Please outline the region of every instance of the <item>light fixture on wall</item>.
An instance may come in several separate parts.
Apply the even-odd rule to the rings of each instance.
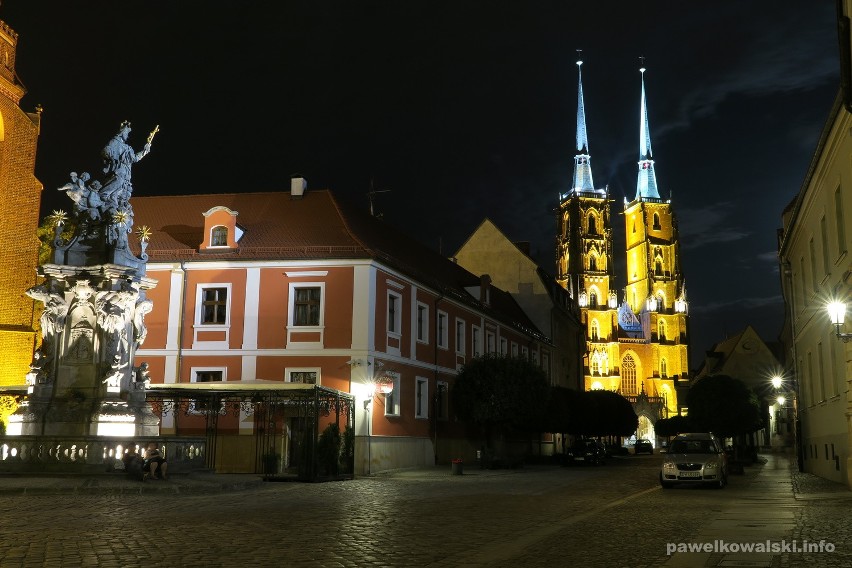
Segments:
[[[852,338],[852,333],[846,333],[842,331],[844,325],[846,309],[846,302],[835,301],[828,304],[827,308],[831,322],[835,326],[836,337],[844,342],[849,342]]]

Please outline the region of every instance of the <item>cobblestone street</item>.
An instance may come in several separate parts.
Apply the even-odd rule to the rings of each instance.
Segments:
[[[63,566],[307,566],[594,566],[720,565],[720,555],[682,559],[666,555],[666,544],[707,539],[707,524],[746,503],[749,515],[768,517],[790,510],[791,525],[773,538],[825,540],[835,544],[836,552],[817,554],[781,554],[773,557],[771,566],[849,566],[852,562],[852,537],[847,516],[852,495],[841,486],[792,471],[787,457],[769,455],[767,465],[748,467],[745,475],[731,476],[729,487],[721,491],[688,487],[662,491],[657,482],[659,455],[613,459],[604,467],[574,468],[531,466],[517,470],[466,470],[463,476],[450,476],[449,467],[400,472],[335,483],[254,483],[237,490],[173,492],[164,482],[153,482],[151,492],[84,492],[74,489],[26,493],[9,491],[11,485],[26,485],[23,479],[0,479],[4,513],[0,551],[0,567]],[[733,526],[727,539],[743,538]]]

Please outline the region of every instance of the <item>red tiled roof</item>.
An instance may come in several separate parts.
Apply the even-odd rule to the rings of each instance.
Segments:
[[[545,339],[509,293],[492,287],[490,306],[483,306],[464,289],[480,285],[480,278],[383,221],[355,208],[337,201],[329,190],[309,190],[300,198],[292,199],[289,192],[190,195],[153,197],[134,197],[131,201],[134,212],[134,230],[146,224],[152,232],[146,252],[151,262],[225,260],[373,259],[379,261],[453,298],[476,306],[504,323]],[[236,223],[244,232],[237,251],[218,252],[198,251],[204,236],[204,213],[216,206],[224,206],[237,213]],[[131,238],[133,253],[140,254],[138,240]]]

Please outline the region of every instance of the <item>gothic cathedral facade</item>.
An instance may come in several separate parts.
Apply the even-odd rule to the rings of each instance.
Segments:
[[[4,361],[0,369],[0,385],[22,385],[36,345],[34,301],[23,293],[35,284],[39,244],[37,233],[42,185],[35,176],[34,170],[41,115],[40,108],[32,113],[23,111],[19,102],[26,92],[15,71],[16,50],[18,41],[17,33],[4,22],[0,21],[0,189],[4,198],[0,210],[0,224],[5,232],[4,245],[0,250],[0,264],[4,274],[0,282],[0,360]],[[0,401],[0,415],[7,410]]]
[[[633,403],[639,422],[636,437],[654,439],[654,422],[678,413],[677,386],[688,381],[688,306],[680,261],[677,222],[670,199],[661,198],[656,181],[647,113],[644,76],[645,69],[641,68],[640,135],[637,188],[633,201],[625,200],[623,213],[625,236],[626,273],[618,279],[613,254],[613,228],[609,190],[594,187],[587,136],[581,70],[582,61],[578,61],[578,95],[576,149],[572,189],[560,196],[557,223],[557,279],[578,301],[586,333],[587,351],[584,357],[584,381],[586,390],[605,389],[620,393]]]

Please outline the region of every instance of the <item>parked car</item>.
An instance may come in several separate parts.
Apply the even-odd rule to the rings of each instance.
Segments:
[[[593,439],[577,439],[568,450],[568,461],[569,465],[579,465],[583,464],[594,465],[604,465],[607,457],[605,446]]]
[[[722,488],[727,484],[728,468],[728,460],[721,442],[711,433],[683,433],[676,436],[669,445],[668,452],[664,455],[660,475],[660,483],[663,488],[670,488],[677,484],[702,484],[711,485],[717,488]]]
[[[634,450],[634,454],[647,453],[652,455],[654,450],[652,444],[649,440],[645,439],[639,439],[635,441]]]

